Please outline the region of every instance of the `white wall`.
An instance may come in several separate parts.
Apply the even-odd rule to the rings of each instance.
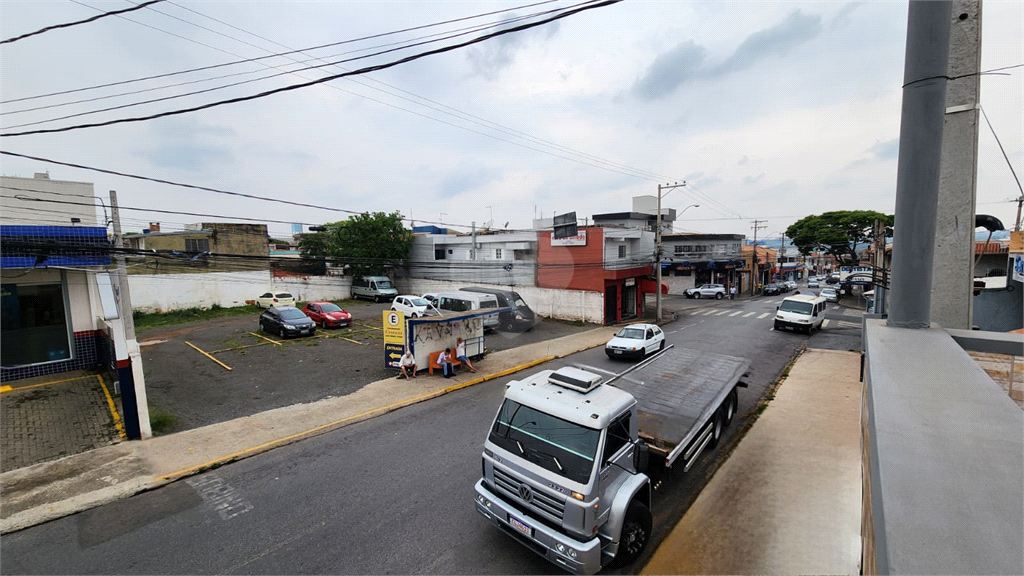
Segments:
[[[224,307],[240,306],[270,290],[290,292],[299,301],[347,299],[351,297],[351,277],[332,276],[288,277],[271,278],[269,271],[247,272],[217,272],[202,274],[162,274],[152,275],[132,274],[128,276],[133,308],[147,312],[176,310],[196,307],[207,308],[215,304]]]
[[[4,194],[0,196],[0,220],[5,225],[45,225],[72,226],[71,218],[80,218],[80,226],[99,226],[96,214],[99,205],[94,196],[94,188],[92,183],[52,180],[44,177],[28,178],[4,176],[0,178],[0,183],[4,188]],[[22,196],[46,200],[63,199],[69,202],[67,204],[18,200],[15,196]]]
[[[566,320],[580,320],[592,323],[603,324],[604,294],[597,292],[541,288],[516,285],[512,287],[536,313],[544,317]],[[416,278],[400,278],[395,280],[401,294],[421,294],[429,292],[455,291],[465,286],[493,287],[497,289],[510,290],[509,284],[500,285],[479,283],[471,284]]]

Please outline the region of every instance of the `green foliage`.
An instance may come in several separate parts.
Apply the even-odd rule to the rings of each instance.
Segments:
[[[136,331],[140,332],[152,328],[206,320],[223,317],[244,316],[251,316],[255,319],[261,312],[260,308],[250,305],[226,308],[215,304],[207,309],[197,307],[172,311],[147,313],[137,310],[133,310],[133,315]]]
[[[170,432],[175,424],[176,418],[174,415],[164,410],[150,406],[149,411],[151,429],[154,435],[161,435]]]
[[[314,261],[330,260],[333,264],[349,266],[352,276],[384,274],[386,268],[400,263],[406,259],[413,240],[412,232],[404,226],[400,212],[385,213],[375,212],[351,216],[345,221],[325,224],[326,231],[304,235],[299,244],[303,259]]]
[[[818,251],[825,252],[834,256],[843,263],[855,264],[857,260],[856,245],[873,241],[873,227],[876,220],[882,220],[886,225],[886,235],[891,236],[894,216],[867,210],[857,211],[835,211],[805,217],[787,228],[786,234],[803,255]]]

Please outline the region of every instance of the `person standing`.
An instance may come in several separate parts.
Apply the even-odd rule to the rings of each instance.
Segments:
[[[731,285],[729,293],[730,293],[730,300],[734,300],[737,292],[737,289],[735,285]]]
[[[476,373],[476,371],[466,354],[466,345],[464,341],[461,337],[457,337],[456,350],[455,355],[456,359],[468,367],[472,373]]]
[[[405,376],[406,380],[410,380],[410,373],[412,378],[416,378],[417,365],[411,351],[407,350],[400,360],[400,366],[402,374]]]
[[[452,355],[451,348],[447,348],[439,354],[437,358],[437,363],[442,367],[442,371],[445,378],[451,378],[454,374],[454,368],[452,362]]]

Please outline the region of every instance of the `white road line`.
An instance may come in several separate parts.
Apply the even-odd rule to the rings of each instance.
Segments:
[[[714,312],[716,313],[714,314],[719,316],[727,314],[727,313],[731,311],[727,309],[723,310],[721,310]]]
[[[762,319],[770,315],[770,313],[766,312],[767,313],[763,313],[757,316],[758,319]]]
[[[827,327],[830,322],[830,320],[828,319],[824,319],[822,323],[822,328],[823,328]]]
[[[736,311],[728,316],[733,317],[742,313],[744,311],[740,310],[738,311]]]
[[[757,312],[749,312],[742,317],[746,318],[755,314]]]
[[[715,314],[718,311],[715,309],[706,309],[703,311],[703,315],[708,316]]]

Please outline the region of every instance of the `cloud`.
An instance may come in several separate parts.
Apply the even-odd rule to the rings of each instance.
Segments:
[[[868,149],[868,152],[877,159],[884,160],[894,159],[898,157],[899,147],[899,138],[895,138],[890,140],[882,142],[878,142]]]
[[[757,183],[759,181],[765,176],[765,173],[761,173],[756,176],[747,176],[742,179],[743,183],[746,185]]]
[[[657,56],[643,77],[637,80],[632,89],[633,93],[640,98],[646,100],[652,100],[663,97],[673,92],[682,84],[698,76],[706,55],[706,49],[690,40],[678,44],[675,48]]]
[[[707,77],[716,77],[750,68],[760,61],[770,56],[784,54],[789,50],[818,36],[822,30],[821,17],[817,15],[807,15],[797,9],[788,14],[784,20],[774,26],[752,33],[741,43],[730,57],[707,72]]]
[[[508,33],[485,41],[470,48],[466,51],[466,56],[475,74],[479,75],[489,81],[495,80],[500,72],[510,66],[514,61],[516,52],[525,46],[533,38],[550,39],[559,31],[560,21],[555,21],[545,25],[517,32]],[[510,21],[516,17],[513,13],[499,28],[508,28],[522,23]]]
[[[477,191],[492,182],[500,180],[502,172],[495,168],[476,166],[471,166],[467,164],[462,164],[453,171],[441,178],[437,185],[438,196],[445,198],[451,198],[469,192]]]
[[[741,159],[737,161],[737,165],[741,166],[746,164],[750,161],[749,157],[750,156],[744,155]]]
[[[716,78],[747,69],[770,56],[779,55],[818,36],[822,29],[821,16],[805,14],[798,9],[788,14],[784,20],[773,26],[750,34],[729,57],[716,66],[705,66],[707,49],[691,40],[684,41],[668,51],[657,56],[644,75],[636,81],[632,89],[633,94],[644,100],[654,100],[671,94],[683,84],[695,80]]]
[[[144,151],[140,154],[155,166],[177,169],[193,172],[201,172],[216,167],[220,169],[233,163],[235,159],[233,154],[225,147],[219,147],[183,144],[179,145],[171,144]]]

